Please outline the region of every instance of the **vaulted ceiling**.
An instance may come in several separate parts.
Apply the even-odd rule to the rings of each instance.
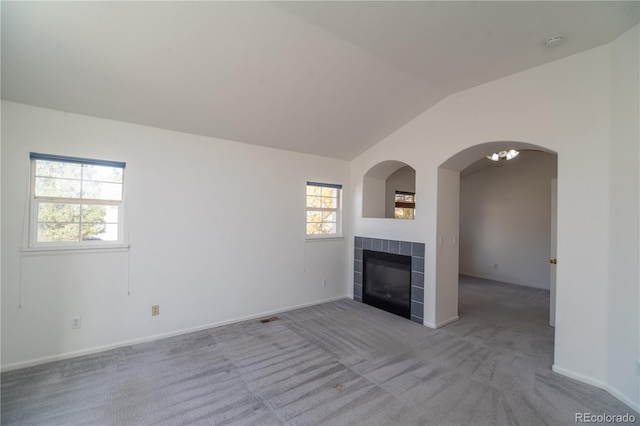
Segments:
[[[640,9],[638,1],[500,2],[399,2],[395,1],[349,2],[2,2],[2,98],[48,108],[254,144],[345,159],[354,158],[439,101],[452,93],[607,43],[639,22]],[[545,48],[544,39],[561,34],[565,42],[555,49]]]

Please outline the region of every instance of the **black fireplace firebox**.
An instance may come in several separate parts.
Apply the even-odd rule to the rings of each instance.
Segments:
[[[367,250],[363,250],[363,281],[362,302],[405,318],[410,319],[411,315],[411,256],[387,253]]]

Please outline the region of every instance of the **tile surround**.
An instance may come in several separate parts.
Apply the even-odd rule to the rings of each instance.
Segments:
[[[367,250],[386,253],[406,255],[412,257],[411,264],[411,320],[423,325],[424,300],[424,267],[425,243],[380,239],[356,236],[354,247],[354,300],[362,302],[362,292],[363,250]]]

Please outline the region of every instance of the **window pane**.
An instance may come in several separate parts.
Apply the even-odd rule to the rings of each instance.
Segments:
[[[122,200],[122,184],[116,183],[107,183],[92,181],[84,181],[82,187],[82,198],[86,199],[109,200],[119,201]]]
[[[337,197],[337,190],[336,188],[332,188],[322,187],[322,196],[325,197]]]
[[[118,238],[118,206],[104,205],[82,205],[82,219],[81,236],[83,241],[97,240],[108,241],[116,241]]]
[[[118,237],[118,225],[114,223],[115,224],[87,224],[83,223],[81,229],[82,241],[117,241]]]
[[[336,224],[334,223],[323,223],[322,226],[322,234],[332,234],[336,233]]]
[[[307,234],[311,235],[312,234],[322,234],[322,224],[320,223],[307,223]]]
[[[307,196],[307,207],[313,207],[317,208],[322,207],[322,198],[319,196]]]
[[[395,218],[400,219],[414,219],[414,214],[415,210],[410,208],[395,208]]]
[[[395,196],[395,201],[398,202],[415,202],[415,194],[410,194],[396,193]]]
[[[38,208],[38,222],[61,223],[80,222],[80,206],[76,204],[52,203],[39,203]]]
[[[326,211],[325,210],[322,214],[322,221],[325,222],[336,222],[336,216],[337,218],[336,212]]]
[[[116,223],[118,220],[118,206],[104,205],[82,205],[82,213],[81,218],[83,223],[108,223],[106,222]]]
[[[311,223],[312,222],[322,222],[322,211],[307,211],[307,222]]]
[[[308,184],[307,189],[307,195],[320,196],[322,195],[322,187],[316,186],[309,186]]]
[[[74,179],[81,179],[81,164],[70,163],[42,160],[36,160],[36,176],[49,177],[56,177]]]
[[[101,166],[95,165],[83,165],[83,179],[88,180],[105,182],[122,183],[123,179],[123,169],[116,167]]]
[[[72,198],[80,198],[81,180],[64,179],[43,177],[36,177],[35,184],[35,196],[40,197],[49,197]]]
[[[337,198],[326,197],[322,197],[322,207],[325,208],[336,208],[338,207]]]
[[[69,242],[78,241],[79,237],[79,223],[38,223],[37,242]]]

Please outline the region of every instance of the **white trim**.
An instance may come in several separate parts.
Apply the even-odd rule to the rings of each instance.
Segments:
[[[307,242],[311,242],[333,240],[343,240],[344,236],[340,235],[328,234],[311,234],[306,236],[305,241]]]
[[[98,245],[92,246],[88,245],[82,246],[56,246],[44,247],[42,246],[25,248],[19,249],[23,255],[39,255],[54,254],[71,253],[76,254],[93,253],[116,252],[125,252],[130,249],[130,245],[125,245],[120,244],[116,245]]]
[[[636,412],[640,412],[640,403],[633,401],[621,392],[604,382],[582,374],[566,369],[555,364],[552,364],[552,371],[558,374],[569,378],[604,390],[628,406]]]
[[[459,320],[459,316],[455,315],[457,316],[455,316],[444,321],[442,321],[436,324],[430,322],[424,321],[424,325],[430,328],[435,329],[439,328]]]
[[[640,402],[635,402],[630,399],[621,392],[608,385],[603,389],[619,400],[628,406],[635,411],[640,413]]]
[[[97,353],[118,348],[167,338],[231,324],[264,317],[289,311],[330,302],[346,299],[348,296],[338,296],[313,302],[306,303],[274,310],[267,311],[257,314],[245,316],[223,321],[155,335],[147,337],[123,341],[112,344],[101,346],[49,356],[3,365],[0,368],[0,372],[4,372],[28,367]]]

